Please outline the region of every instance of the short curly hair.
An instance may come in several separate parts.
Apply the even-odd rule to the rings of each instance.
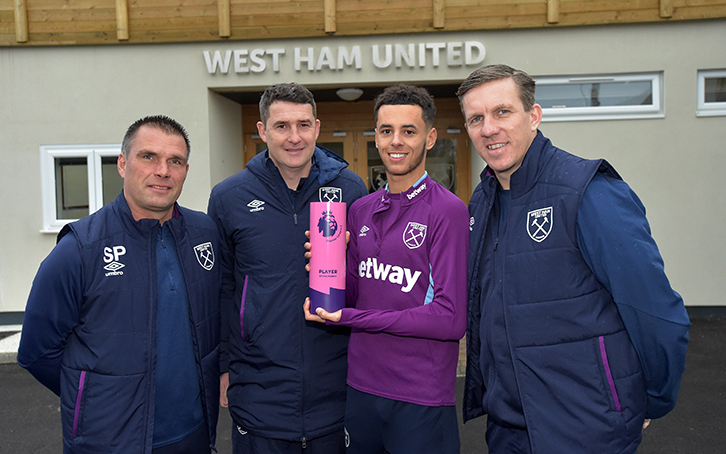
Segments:
[[[433,97],[430,94],[425,88],[403,84],[399,84],[387,88],[375,98],[375,102],[374,113],[376,124],[378,120],[378,113],[381,106],[386,105],[419,105],[422,109],[422,115],[425,125],[430,128],[433,127],[436,111]]]

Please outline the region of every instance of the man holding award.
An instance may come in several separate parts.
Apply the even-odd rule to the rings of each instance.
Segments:
[[[349,438],[348,454],[434,452],[443,454],[458,453],[460,449],[455,403],[455,379],[459,347],[466,326],[466,286],[469,215],[463,202],[429,177],[425,169],[425,154],[436,144],[437,132],[433,126],[436,109],[432,97],[425,89],[405,84],[388,88],[377,97],[374,111],[376,119],[376,145],[386,170],[387,186],[355,202],[350,208],[347,220],[350,237],[347,253],[346,308],[332,312],[319,308],[311,310],[309,300],[305,304],[305,317],[309,320],[325,321],[327,326],[347,326],[352,328],[348,354],[348,388],[345,423]],[[312,257],[321,252],[313,240]]]
[[[302,252],[309,221],[311,202],[333,201],[349,203],[368,193],[362,180],[348,169],[345,161],[315,144],[320,128],[312,92],[295,83],[273,85],[261,96],[258,132],[269,149],[250,160],[245,169],[217,185],[210,196],[208,213],[215,221],[222,237],[223,286],[222,291],[221,405],[229,408],[233,420],[232,437],[234,454],[268,454],[298,452],[332,454],[346,452],[343,422],[345,403],[346,350],[349,334],[348,329],[306,322],[299,314],[299,304],[308,294],[308,277]]]

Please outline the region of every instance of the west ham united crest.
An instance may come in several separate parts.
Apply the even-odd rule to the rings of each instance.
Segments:
[[[414,222],[409,222],[403,234],[403,241],[406,246],[410,249],[416,249],[422,245],[426,236],[427,226],[425,225]]]
[[[204,269],[209,270],[213,269],[214,263],[214,255],[213,248],[211,242],[207,242],[198,245],[194,247],[194,251],[197,259],[199,263]]]
[[[320,187],[319,190],[319,202],[342,202],[342,189],[333,187]]]
[[[527,231],[531,239],[537,242],[542,242],[550,234],[552,227],[552,220],[553,208],[551,207],[539,209],[528,212],[527,219]]]

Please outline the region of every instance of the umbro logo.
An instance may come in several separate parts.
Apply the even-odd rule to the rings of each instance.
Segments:
[[[116,271],[126,266],[124,264],[117,262],[114,261],[103,267],[105,269],[109,271]]]
[[[121,256],[125,255],[126,251],[125,246],[114,246],[112,247],[104,247],[103,255],[103,261],[108,264],[103,267],[103,268],[108,271],[105,276],[118,276],[125,274],[120,270],[126,266],[122,263],[120,263]]]
[[[247,206],[250,207],[250,212],[255,212],[264,210],[264,206],[265,202],[256,199],[247,204]]]
[[[365,225],[360,229],[359,236],[359,237],[366,236],[366,231],[367,233],[370,229],[366,226]]]

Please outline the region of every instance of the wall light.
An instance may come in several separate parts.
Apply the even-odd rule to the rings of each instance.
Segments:
[[[346,101],[351,102],[356,100],[360,98],[363,94],[363,90],[359,88],[341,88],[336,91],[337,96]]]

